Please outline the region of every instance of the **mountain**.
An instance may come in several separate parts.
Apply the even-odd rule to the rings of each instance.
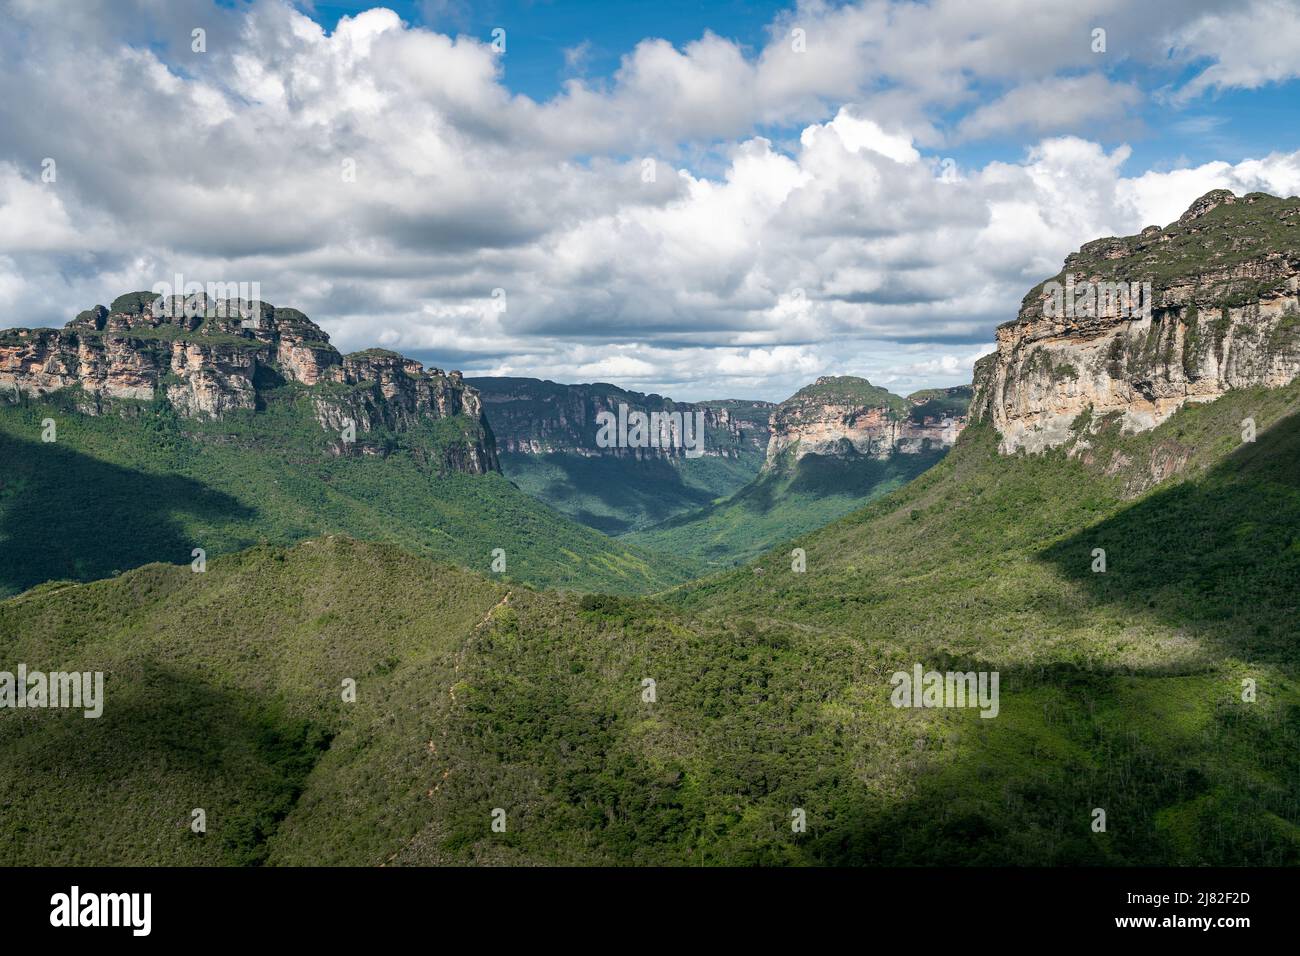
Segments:
[[[1291,386],[1183,410],[1151,434],[1118,437],[1134,454],[1181,431],[1201,452],[1168,487],[1134,503],[1122,499],[1123,483],[1057,451],[1018,460],[998,455],[996,430],[973,424],[950,456],[902,490],[807,538],[808,571],[792,574],[787,551],[678,594],[676,602],[535,592],[415,558],[396,548],[328,538],[216,558],[203,575],[159,564],[81,586],[51,585],[0,605],[7,660],[106,673],[104,717],[26,709],[0,720],[0,804],[13,839],[0,843],[4,863],[356,865],[501,864],[1299,864],[1300,699],[1294,632],[1300,515],[1300,390]],[[918,664],[942,670],[1001,670],[1000,713],[988,721],[973,710],[892,708],[890,674]],[[1258,442],[1227,453],[1224,435],[1248,406],[1264,424]],[[1090,574],[1091,548],[1102,544],[1112,559],[1107,575]],[[1239,700],[1245,677],[1259,681],[1259,703]],[[206,835],[189,832],[192,808],[206,810]],[[341,701],[344,679],[357,680],[356,703]],[[81,820],[80,839],[68,840],[62,818]],[[1095,807],[1107,811],[1107,832],[1092,832]],[[805,811],[808,832],[791,832],[793,811]],[[506,832],[491,829],[495,809],[505,811]],[[655,701],[644,700],[644,678],[655,680]]]
[[[823,377],[785,401],[773,412],[765,465],[768,470],[796,465],[808,456],[850,459],[864,457],[885,461],[893,457],[950,448],[965,425],[971,390],[968,386],[922,391],[904,399],[855,376]]]
[[[682,607],[707,619],[758,617],[861,642],[854,660],[868,675],[852,706],[874,706],[884,674],[913,667],[1001,672],[1001,710],[996,721],[938,709],[886,712],[862,743],[863,814],[834,843],[845,858],[945,863],[1300,864],[1300,653],[1294,621],[1300,594],[1300,386],[1290,365],[1300,331],[1294,248],[1300,200],[1210,193],[1166,230],[1085,246],[1072,265],[1101,247],[1123,264],[1122,250],[1148,249],[1137,268],[1120,277],[1152,276],[1153,315],[1059,320],[1045,333],[1040,290],[1032,290],[1018,319],[998,328],[998,350],[978,367],[971,423],[947,459],[894,494],[737,570],[678,592]],[[1220,319],[1205,345],[1188,332],[1191,307]],[[880,751],[909,762],[908,783],[890,781]],[[806,551],[806,572],[791,573],[790,545]],[[1190,223],[1195,230],[1198,262],[1185,244]],[[1104,833],[1093,829],[1099,808],[1108,822]],[[1079,375],[1058,373],[1068,356]]]
[[[320,428],[338,434],[338,453],[370,453],[376,450],[363,436],[379,428],[396,433],[423,421],[453,419],[464,434],[463,443],[446,443],[442,449],[445,467],[474,475],[497,469],[494,447],[485,432],[479,398],[457,372],[425,371],[419,363],[377,348],[344,356],[330,345],[327,334],[300,312],[259,302],[209,299],[205,293],[164,298],[154,293],[136,292],[118,297],[109,308],[99,305],[78,315],[62,329],[9,328],[0,333],[0,390],[15,396],[40,396],[72,389],[80,393],[76,409],[90,415],[102,414],[111,399],[146,401],[161,399],[182,418],[218,419],[231,412],[264,408],[265,393],[289,383],[303,385]],[[348,421],[362,441],[341,438]]]
[[[764,466],[754,480],[725,500],[629,536],[627,540],[661,552],[685,557],[714,568],[750,559],[776,543],[819,527],[902,485],[936,463],[952,445],[965,425],[970,387],[928,390],[903,398],[854,376],[822,377],[776,407],[771,414]]]
[[[389,864],[1300,865],[1300,656],[1294,619],[1300,602],[1300,380],[1229,388],[1209,402],[1182,402],[1161,420],[1081,413],[1058,441],[1024,448],[1020,423],[998,411],[1003,395],[1025,393],[1018,377],[1034,331],[1016,320],[998,331],[1008,344],[979,368],[970,421],[943,460],[901,488],[738,567],[655,598],[537,591],[429,562],[395,547],[328,537],[218,557],[204,574],[157,563],[89,584],[50,583],[0,604],[5,659],[47,669],[104,671],[104,716],[40,709],[10,710],[0,723],[4,863]],[[894,706],[897,676],[917,669],[1000,677],[996,708]],[[1222,219],[1206,241],[1283,252],[1289,233]],[[1260,325],[1300,311],[1297,291],[1286,276],[1252,293]],[[1261,339],[1243,325],[1241,339],[1289,355],[1291,331]],[[1130,316],[1115,334],[1134,337],[1146,317]],[[207,833],[189,831],[193,808],[206,810]],[[355,703],[342,699],[346,680],[356,681]]]
[[[701,507],[744,486],[760,469],[768,439],[768,417],[772,403],[734,400],[693,403],[677,402],[659,395],[629,391],[609,384],[565,385],[531,378],[475,377],[466,381],[481,394],[485,413],[500,449],[502,470],[518,487],[581,523],[610,534],[622,534]],[[598,440],[600,414],[618,415],[621,405],[629,412],[701,414],[704,428],[699,455],[688,455],[685,446],[668,443],[663,447],[602,446]]]
[[[530,378],[468,378],[467,382],[483,396],[484,413],[501,449],[502,470],[518,487],[582,523],[708,567],[751,557],[781,538],[816,527],[850,510],[874,493],[884,493],[936,461],[941,449],[950,446],[963,425],[970,388],[932,390],[904,399],[854,377],[825,377],[781,404],[739,400],[685,403],[605,385],[562,385]],[[650,414],[669,412],[702,416],[705,431],[700,455],[690,456],[684,447],[611,447],[598,441],[600,415],[617,416],[620,410]]]
[[[602,447],[597,440],[599,428],[597,418],[603,411],[616,415],[620,404],[639,412],[703,413],[705,428],[701,457],[761,460],[767,441],[767,419],[773,403],[731,400],[692,403],[677,402],[663,396],[629,391],[610,384],[564,385],[538,379],[507,377],[471,377],[465,381],[480,393],[500,450],[508,454],[538,455],[567,453],[590,457],[666,458],[689,459],[685,447]]]
[[[137,292],[83,313],[62,329],[10,329],[0,335],[0,594],[9,594],[52,579],[89,580],[157,560],[189,564],[196,548],[211,556],[264,542],[286,543],[332,531],[398,543],[417,553],[487,570],[501,548],[507,577],[540,585],[624,591],[651,591],[681,580],[685,571],[671,560],[618,543],[567,519],[514,488],[498,471],[496,449],[477,392],[456,374],[430,370],[390,352],[373,350],[342,356],[329,345],[327,335],[299,312],[262,304],[197,301],[159,309],[156,296]]]
[[[1069,438],[1086,409],[1098,426],[1115,417],[1129,431],[1152,428],[1188,402],[1209,402],[1235,389],[1290,383],[1300,368],[1300,321],[1295,302],[1300,280],[1300,203],[1255,192],[1240,198],[1224,189],[1203,196],[1166,229],[1151,225],[1135,237],[1096,239],[1068,258],[1061,273],[1027,293],[1017,319],[997,331],[997,352],[978,363],[975,381],[981,392],[979,412],[991,416],[1006,451],[1053,448]],[[1150,301],[1134,303],[1134,291],[1150,288]],[[1062,307],[1053,307],[1053,288]]]

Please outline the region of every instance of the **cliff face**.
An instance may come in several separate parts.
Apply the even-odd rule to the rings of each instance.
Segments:
[[[617,416],[620,405],[644,413],[661,412],[704,413],[703,455],[731,458],[761,457],[768,440],[767,417],[773,405],[767,402],[723,401],[696,403],[675,402],[660,395],[628,391],[609,384],[565,385],[530,378],[488,377],[467,380],[480,394],[500,451],[533,455],[566,453],[592,457],[606,455],[629,457],[685,457],[684,448],[599,447],[597,416],[604,411]]]
[[[499,448],[504,452],[533,455],[568,453],[586,456],[613,455],[643,457],[661,455],[682,456],[682,449],[603,448],[596,445],[597,417],[602,411],[616,414],[620,403],[641,412],[703,412],[705,427],[704,454],[732,458],[753,457],[770,465],[788,448],[794,448],[796,459],[811,454],[836,457],[867,456],[880,459],[950,446],[965,425],[970,387],[928,390],[903,399],[856,377],[823,378],[781,404],[736,400],[684,403],[602,384],[569,386],[527,378],[476,378],[468,380],[480,393]]]
[[[1067,258],[1061,274],[1029,291],[1015,320],[997,329],[997,351],[976,364],[973,415],[990,420],[999,432],[1001,452],[1036,452],[1059,446],[1075,436],[1075,421],[1095,427],[1112,420],[1129,432],[1152,429],[1187,402],[1209,402],[1235,388],[1283,386],[1300,373],[1300,198],[1280,199],[1255,192],[1241,198],[1221,189],[1199,198],[1178,221],[1164,228],[1148,226],[1140,235],[1092,241]]]
[[[858,456],[884,460],[898,454],[913,454],[950,447],[966,424],[970,389],[966,387],[928,390],[903,398],[870,384],[866,379],[846,377],[823,377],[779,405],[770,416],[771,439],[767,448],[765,468],[772,469],[788,452],[796,461],[810,454],[841,458]]]
[[[80,314],[62,329],[12,329],[0,332],[0,396],[39,395],[79,387],[81,411],[99,415],[114,399],[150,400],[162,394],[183,418],[218,418],[233,411],[259,409],[265,391],[293,381],[307,387],[321,428],[340,433],[348,420],[354,422],[360,451],[372,450],[363,436],[380,428],[402,432],[423,421],[461,417],[466,440],[446,445],[446,466],[476,474],[498,469],[495,450],[477,393],[455,372],[448,374],[378,349],[344,356],[330,345],[327,334],[300,312],[260,303],[209,301],[203,296],[164,303],[151,293],[131,293]],[[340,439],[339,454],[349,450]]]

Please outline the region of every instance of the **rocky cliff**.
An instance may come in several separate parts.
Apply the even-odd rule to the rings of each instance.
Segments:
[[[455,419],[463,428],[462,439],[443,443],[444,465],[475,475],[497,469],[496,452],[477,392],[456,372],[446,373],[379,349],[344,356],[331,346],[327,334],[299,311],[257,302],[209,300],[202,294],[185,299],[163,300],[153,293],[131,293],[78,315],[62,329],[10,329],[0,332],[0,397],[37,396],[75,388],[80,411],[98,415],[120,400],[151,400],[162,395],[183,418],[219,418],[235,411],[260,409],[267,392],[291,382],[305,386],[317,421],[324,430],[341,434],[350,420],[355,426],[356,442],[340,440],[331,446],[335,453],[372,452],[379,447],[365,438],[379,429],[400,433],[424,421]]]
[[[765,468],[771,469],[787,455],[796,461],[810,454],[835,458],[862,457],[884,460],[898,454],[913,454],[950,447],[966,424],[970,387],[926,390],[905,398],[893,394],[860,377],[822,377],[779,405],[771,415]]]
[[[620,405],[626,405],[630,411],[700,413],[704,415],[703,455],[731,458],[762,457],[768,438],[767,418],[774,404],[766,402],[732,400],[695,403],[676,402],[662,396],[625,390],[611,384],[565,385],[531,378],[485,377],[466,380],[481,394],[488,419],[501,452],[535,455],[566,453],[590,457],[609,455],[627,457],[684,457],[683,448],[608,448],[597,445],[597,416],[604,411],[617,416]]]
[[[1095,240],[1067,258],[1062,272],[1027,293],[1017,318],[997,329],[997,350],[976,365],[973,414],[997,427],[1001,452],[1038,452],[1073,440],[1071,452],[1086,450],[1086,436],[1077,432],[1116,423],[1129,433],[1153,428],[1187,402],[1210,402],[1232,389],[1280,386],[1300,373],[1300,198],[1281,199],[1258,192],[1239,197],[1223,189],[1202,196],[1175,222],[1165,227],[1149,226],[1136,236]]]

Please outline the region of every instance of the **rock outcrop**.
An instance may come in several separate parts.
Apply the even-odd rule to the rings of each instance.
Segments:
[[[1300,373],[1300,198],[1281,199],[1257,192],[1241,197],[1218,189],[1200,198],[1175,222],[1164,228],[1149,226],[1136,236],[1095,240],[1067,258],[1061,274],[1029,291],[1016,319],[997,329],[997,350],[976,364],[973,416],[991,421],[999,433],[1002,453],[1043,451],[1068,442],[1085,422],[1092,429],[1114,421],[1129,433],[1153,428],[1187,402],[1210,402],[1232,389],[1283,386]]]
[[[536,379],[511,377],[486,377],[467,380],[481,394],[499,449],[504,453],[535,455],[563,453],[592,457],[607,455],[630,457],[685,457],[684,448],[599,447],[597,416],[604,411],[617,416],[620,405],[645,414],[656,412],[704,413],[704,456],[761,459],[768,440],[768,415],[775,406],[768,402],[731,400],[694,403],[676,402],[662,396],[625,390],[611,384],[565,385]]]
[[[364,436],[379,429],[400,433],[423,421],[455,418],[463,425],[464,441],[444,444],[445,466],[476,475],[498,469],[496,453],[477,392],[456,372],[446,373],[380,349],[343,356],[330,345],[328,335],[299,311],[257,302],[209,300],[203,295],[165,300],[152,293],[132,293],[117,298],[109,309],[99,305],[77,316],[62,329],[11,329],[0,332],[0,397],[37,396],[77,388],[79,409],[96,415],[120,400],[150,401],[162,395],[183,418],[220,418],[235,411],[260,409],[266,392],[290,382],[305,386],[321,428],[340,433],[351,421],[358,441],[338,443],[336,453],[376,451]]]
[[[968,386],[922,391],[904,399],[859,377],[822,377],[782,403],[772,412],[765,467],[770,469],[787,456],[796,461],[808,455],[839,458],[862,457],[884,460],[898,454],[912,454],[950,448],[966,424],[970,390]]]

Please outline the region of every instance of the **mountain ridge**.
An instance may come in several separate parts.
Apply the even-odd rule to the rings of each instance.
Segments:
[[[234,411],[255,411],[264,404],[263,392],[288,382],[307,388],[320,428],[342,436],[331,450],[333,454],[376,453],[364,436],[381,428],[400,432],[423,420],[457,420],[465,436],[462,445],[447,445],[446,468],[475,475],[500,470],[478,393],[464,383],[461,373],[430,369],[388,350],[372,349],[343,355],[329,343],[329,336],[301,312],[256,301],[210,299],[205,292],[185,297],[138,292],[119,296],[109,308],[99,305],[83,312],[60,329],[11,328],[0,332],[0,395],[40,397],[68,389],[80,391],[79,412],[100,415],[115,401],[165,399],[182,417],[219,419]]]
[[[1060,273],[1028,291],[1016,318],[998,327],[996,350],[975,364],[973,418],[990,420],[999,431],[1003,452],[1039,452],[1065,444],[1075,434],[1074,423],[1088,410],[1094,428],[1112,417],[1130,432],[1150,430],[1188,402],[1208,402],[1234,389],[1287,384],[1300,372],[1300,198],[1280,198],[1257,192],[1238,197],[1228,190],[1214,190],[1197,199],[1177,221],[1163,228],[1151,226],[1134,236],[1095,239],[1068,256]],[[1088,439],[1075,442],[1081,452]]]
[[[0,631],[16,658],[107,673],[104,721],[29,709],[0,724],[0,799],[19,836],[0,845],[11,862],[376,865],[1294,865],[1300,862],[1300,655],[1294,626],[1300,573],[1300,379],[1228,390],[1206,402],[1183,402],[1150,429],[1126,429],[1117,415],[1079,422],[1062,443],[1011,454],[992,414],[976,414],[941,461],[886,496],[767,550],[755,561],[650,597],[545,592],[429,563],[396,547],[334,536],[220,556],[205,574],[157,563],[76,588],[55,584],[0,603]],[[920,668],[1001,676],[997,719],[966,707],[902,707],[891,697],[892,674]],[[192,806],[207,807],[209,834],[200,840],[185,825]],[[947,395],[916,393],[913,406],[942,414]],[[1180,464],[1153,485],[1148,470],[1176,450]],[[67,818],[80,820],[87,839],[67,840]],[[357,681],[354,702],[339,697],[346,679]],[[1246,416],[1259,426],[1253,442],[1240,432]],[[1192,223],[1221,214],[1209,201]]]

